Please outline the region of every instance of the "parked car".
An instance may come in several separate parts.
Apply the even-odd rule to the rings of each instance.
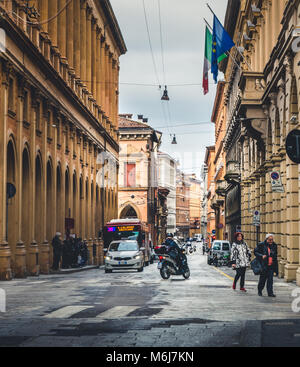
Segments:
[[[144,248],[140,248],[138,242],[134,240],[120,240],[111,242],[105,256],[105,273],[110,273],[114,270],[126,269],[127,270],[131,269],[135,269],[142,273],[145,264],[144,255]]]
[[[223,263],[224,261],[223,260],[227,258],[229,261],[230,259],[231,246],[229,241],[219,240],[215,240],[212,244],[211,248],[208,252],[207,262],[210,266],[214,262],[217,266],[219,262]]]

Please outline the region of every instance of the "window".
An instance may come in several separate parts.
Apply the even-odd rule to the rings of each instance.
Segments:
[[[136,164],[134,163],[125,163],[125,181],[124,186],[127,187],[136,187]]]

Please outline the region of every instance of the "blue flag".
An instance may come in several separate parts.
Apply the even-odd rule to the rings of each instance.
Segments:
[[[218,60],[223,54],[231,49],[235,45],[233,41],[221,23],[215,15],[214,14],[213,36],[212,54],[212,58],[211,71],[214,77],[215,82],[217,83],[218,75]]]

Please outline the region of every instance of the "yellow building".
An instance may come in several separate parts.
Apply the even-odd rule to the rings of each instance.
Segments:
[[[195,234],[200,234],[201,232],[201,223],[202,207],[203,189],[202,191],[201,181],[197,179],[196,175],[194,174],[190,174],[192,175],[187,175],[188,180],[189,178],[190,188],[190,195],[189,204],[190,212],[189,216],[190,220],[190,237],[194,237]]]
[[[222,67],[226,77],[225,100],[227,107],[227,130],[225,140],[225,148],[227,155],[227,161],[235,161],[230,176],[240,177],[242,230],[249,245],[254,248],[258,240],[264,240],[266,233],[274,233],[274,238],[279,250],[279,276],[288,281],[296,280],[300,286],[300,213],[299,209],[300,195],[299,165],[291,161],[286,152],[286,138],[290,131],[300,128],[299,117],[299,101],[300,59],[298,30],[299,24],[300,1],[287,1],[283,0],[237,1],[230,0],[228,4],[225,25],[243,56],[234,49],[231,53],[239,67],[229,58]],[[260,221],[260,227],[253,226],[256,210]]]
[[[14,276],[23,277],[29,274],[48,273],[51,265],[51,240],[56,232],[66,233],[65,217],[74,219],[75,226],[71,231],[86,240],[90,249],[90,264],[99,260],[93,258],[92,243],[99,245],[98,234],[104,222],[117,215],[117,174],[119,145],[118,140],[118,89],[119,57],[126,52],[126,47],[109,1],[32,0],[27,3],[16,0],[12,1],[0,1],[0,23],[3,48],[0,53],[0,209],[0,279],[10,279]],[[9,200],[6,208],[7,183],[16,189],[16,195]]]
[[[225,82],[219,82],[218,85],[211,120],[215,125],[215,157],[214,164],[215,170],[213,178],[215,186],[215,192],[212,201],[212,208],[215,212],[215,220],[216,238],[221,240],[231,238],[231,229],[235,226],[230,224],[230,218],[227,217],[227,229],[225,226],[225,202],[226,190],[229,191],[231,187],[226,182],[224,178],[226,171],[226,157],[224,149],[224,138],[226,130],[226,106],[224,103],[224,94]],[[228,208],[226,213],[229,213]]]

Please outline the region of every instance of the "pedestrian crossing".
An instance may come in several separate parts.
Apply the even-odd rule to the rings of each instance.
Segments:
[[[144,308],[140,306],[115,306],[103,311],[99,311],[99,313],[92,312],[93,316],[91,317],[98,320],[107,320],[133,318],[142,318],[147,316],[131,316],[129,315]],[[82,318],[86,318],[84,312],[84,311],[88,311],[94,308],[94,306],[82,305],[75,305],[73,306],[66,306],[59,309],[51,312],[43,316],[44,318],[51,319],[60,319],[79,318],[75,316],[80,313]],[[96,306],[102,305],[98,303],[94,305]],[[149,313],[149,309],[151,315],[151,309],[147,308]],[[158,309],[152,309],[156,311]],[[88,318],[92,316],[86,317]]]

